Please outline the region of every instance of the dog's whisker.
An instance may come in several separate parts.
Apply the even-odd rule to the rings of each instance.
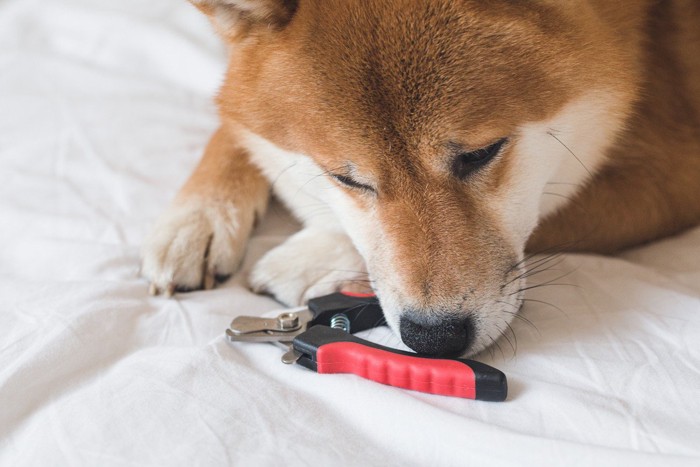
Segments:
[[[509,295],[514,295],[514,294],[542,287],[549,286],[568,286],[577,288],[581,288],[582,287],[576,284],[564,283],[546,283],[544,284],[539,284],[523,288],[518,291],[511,294]]]
[[[570,275],[578,270],[578,268],[575,268],[563,274],[550,280],[540,284],[535,284],[535,285],[522,288],[518,291],[520,292],[534,288],[543,286],[548,285],[552,285],[553,283]],[[570,285],[575,286],[577,285],[571,284],[567,284]],[[557,284],[560,285],[564,285],[562,284]],[[576,286],[579,287],[581,286]]]
[[[506,271],[506,275],[529,261],[533,258],[540,255],[564,254],[564,250],[576,244],[579,240],[574,241],[568,241],[526,254],[523,258],[514,264]]]
[[[514,329],[510,323],[506,321],[506,324],[508,328],[513,336],[514,341],[515,345],[515,352],[517,355],[518,343],[517,336]]]
[[[565,182],[547,182],[546,185],[564,185],[575,186],[579,187],[583,185],[581,183]]]
[[[558,197],[567,200],[570,205],[576,206],[580,209],[585,213],[589,213],[586,207],[580,203],[580,201],[574,196],[570,196],[559,193],[551,192],[542,192],[543,195],[546,195]]]
[[[560,255],[553,255],[553,257],[547,258],[542,261],[536,266],[533,268],[524,270],[524,272],[510,280],[501,286],[501,290],[503,290],[508,286],[517,281],[523,280],[546,272],[559,271],[562,270],[556,268],[565,258],[560,258],[555,261],[555,258],[560,257]],[[509,295],[512,295],[521,291],[524,289],[520,289],[517,291]],[[555,280],[565,277],[568,273],[561,276]],[[550,264],[553,260],[554,264]]]
[[[508,341],[511,346],[513,350],[513,359],[517,355],[518,345],[517,337],[512,327],[509,322],[503,319],[504,324],[508,327],[506,328],[503,333],[504,338]],[[508,336],[508,332],[510,332],[513,338],[512,343]]]
[[[536,270],[540,270],[543,268],[549,268],[554,267],[558,265],[562,262],[566,260],[566,254],[560,253],[558,254],[554,254],[540,261],[533,262],[529,264],[525,267],[526,271],[524,273],[526,274],[531,271]]]
[[[503,360],[506,360],[505,355],[502,348],[499,343],[498,339],[493,339],[492,337],[493,346],[494,344],[501,354]],[[499,336],[502,332],[499,328]]]
[[[532,302],[547,305],[556,309],[562,313],[562,314],[567,315],[565,311],[559,307],[551,303],[539,300],[527,298],[523,298],[525,299],[521,299],[525,302]]]
[[[488,337],[490,340],[491,341],[489,345],[488,344],[488,348],[492,360],[495,359],[495,353],[494,346],[495,342],[493,338],[489,335]]]
[[[546,133],[553,138],[558,142],[575,158],[588,174],[590,177],[594,177],[592,173],[579,157],[559,138],[554,134],[554,130],[550,130]]]
[[[518,319],[530,326],[539,333],[540,333],[539,329],[537,328],[533,322],[516,312],[511,312],[504,310],[501,312],[511,315],[514,319]]]
[[[511,347],[513,351],[513,355],[515,355],[516,349],[516,348],[511,340],[506,333],[504,328],[497,327],[497,329],[501,337],[507,341]]]
[[[556,252],[533,260],[522,265],[524,269],[530,270],[542,266],[543,264],[547,264],[560,258],[565,258],[565,252]]]
[[[507,282],[502,287],[504,288],[509,285],[518,280],[526,278],[547,271],[558,270],[553,268],[563,262],[565,258],[562,257],[563,254],[557,254],[537,261],[537,266],[531,267],[523,267],[524,271],[520,274]],[[554,264],[548,264],[554,260]]]
[[[572,196],[568,196],[560,193],[550,192],[542,192],[543,196],[544,195],[559,197],[568,201],[573,202],[574,198]]]
[[[565,270],[560,268],[556,268],[552,267],[553,268],[547,268],[539,270],[529,271],[517,279],[527,279],[532,277],[538,275],[549,272],[564,272]]]

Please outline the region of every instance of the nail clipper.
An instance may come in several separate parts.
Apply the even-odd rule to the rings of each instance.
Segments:
[[[275,318],[241,316],[234,319],[225,333],[229,342],[272,342],[288,350],[282,357],[283,362],[289,364],[295,363],[322,374],[349,373],[383,384],[427,393],[489,401],[504,401],[507,395],[507,378],[501,371],[482,363],[466,359],[425,356],[389,348],[356,337],[351,334],[386,324],[379,302],[374,294],[356,294],[345,292],[339,292],[309,300],[308,306],[284,311]]]

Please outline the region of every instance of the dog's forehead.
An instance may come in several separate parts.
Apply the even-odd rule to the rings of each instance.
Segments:
[[[313,9],[299,11],[308,28],[305,47],[315,81],[334,105],[364,118],[367,128],[383,127],[389,134],[413,135],[425,133],[426,127],[448,130],[458,126],[470,128],[494,119],[493,125],[506,125],[508,120],[517,120],[524,107],[531,113],[543,108],[542,101],[554,106],[566,97],[565,87],[558,82],[550,64],[556,64],[554,42],[558,27],[552,26],[544,10],[511,6],[521,2],[505,2],[511,7],[500,10],[489,2],[443,1],[344,1],[338,2],[315,2]]]

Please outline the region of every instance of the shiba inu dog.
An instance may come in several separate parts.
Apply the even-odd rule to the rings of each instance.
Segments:
[[[159,221],[144,247],[142,272],[151,282],[151,293],[207,288],[236,271],[255,221],[264,213],[271,188],[305,227],[259,261],[249,279],[254,290],[268,292],[290,306],[369,278],[392,328],[409,347],[426,354],[473,354],[487,347],[502,333],[520,307],[530,252],[573,250],[609,253],[677,232],[700,221],[700,3],[690,0],[608,2],[601,0],[191,0],[209,18],[230,47],[229,66],[218,99],[221,122],[195,172]]]

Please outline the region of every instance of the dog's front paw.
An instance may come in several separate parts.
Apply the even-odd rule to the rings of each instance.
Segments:
[[[328,294],[340,290],[359,292],[370,292],[371,288],[364,261],[354,247],[348,236],[342,232],[307,228],[289,238],[286,242],[270,251],[255,265],[249,279],[251,287],[255,292],[272,294],[279,301],[289,306],[303,305],[311,298]]]
[[[236,271],[245,250],[245,245],[253,223],[254,213],[238,209],[231,203],[217,203],[189,200],[185,202],[176,202],[160,217],[150,235],[145,241],[142,254],[143,258],[141,272],[151,282],[150,293],[155,294],[162,292],[169,296],[176,291],[186,291],[212,288],[216,282],[224,280]]]

